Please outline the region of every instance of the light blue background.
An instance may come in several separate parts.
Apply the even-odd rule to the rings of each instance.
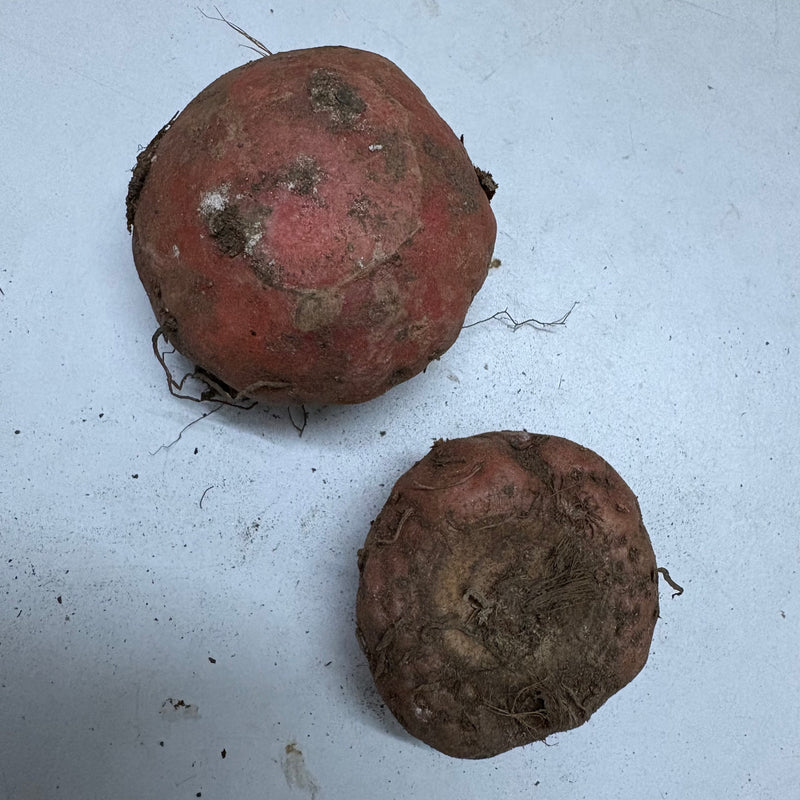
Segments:
[[[480,3],[446,0],[308,2],[228,0],[220,11],[275,50],[340,43],[381,52],[405,69],[497,182],[498,259],[467,319],[474,322],[505,308],[517,318],[557,319],[578,301],[566,325],[543,331],[492,322],[465,330],[453,348],[424,374],[361,407],[313,409],[300,439],[283,408],[214,412],[170,397],[149,343],[155,322],[131,260],[123,201],[138,148],[213,78],[255,56],[232,30],[201,15],[194,2],[0,2],[0,14],[0,797],[8,800],[186,798],[357,800],[407,798],[592,800],[705,798],[787,800],[800,786],[800,535],[798,399],[800,392],[800,4],[789,0],[499,0]],[[551,433],[574,439],[603,455],[637,492],[658,559],[687,590],[678,599],[662,584],[662,612],[645,670],[581,728],[483,762],[454,761],[411,739],[381,706],[353,633],[357,550],[395,479],[436,439],[504,428]]]

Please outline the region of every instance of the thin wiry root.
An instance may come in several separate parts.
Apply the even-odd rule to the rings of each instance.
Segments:
[[[462,330],[468,328],[494,320],[505,320],[514,332],[520,328],[526,326],[534,327],[541,330],[547,330],[553,327],[565,325],[567,320],[578,303],[576,300],[568,311],[559,318],[552,321],[541,321],[535,318],[529,318],[522,320],[516,320],[510,313],[507,308],[488,317],[462,326]]]
[[[510,718],[518,722],[529,730],[533,727],[527,721],[537,719],[547,722],[548,716],[545,708],[526,711],[518,710],[520,703],[522,697],[540,689],[542,685],[542,681],[523,687],[514,698],[509,708],[503,708],[488,703],[484,704],[486,708],[499,716]]]
[[[205,13],[202,9],[198,8],[201,14],[208,19],[223,22],[238,33],[253,43],[256,47],[251,47],[247,45],[244,46],[258,53],[262,56],[269,56],[274,54],[264,44],[252,36],[243,29],[225,18],[217,6],[213,6],[217,12],[218,17],[213,17]]]
[[[299,423],[295,421],[292,411],[292,407],[288,407],[287,410],[290,422],[301,438],[307,425],[308,419],[308,413],[304,405],[300,404],[301,420]]]
[[[204,370],[197,368],[192,373],[186,373],[178,382],[173,376],[165,360],[166,353],[174,352],[174,350],[162,353],[159,348],[159,341],[162,336],[168,341],[166,334],[167,330],[165,326],[160,326],[153,335],[152,340],[153,351],[167,378],[168,388],[170,392],[174,397],[200,403],[205,402],[215,402],[247,410],[253,408],[258,402],[252,400],[243,393],[239,393],[234,396],[208,373]],[[184,385],[193,378],[205,384],[207,388],[197,397],[183,393]]]
[[[486,708],[500,716],[511,718],[520,721],[530,718],[546,719],[547,717],[545,710],[540,710],[520,712],[514,712],[489,704],[484,704]]]
[[[212,489],[216,487],[213,485],[209,485],[203,492],[200,498],[199,505],[199,506],[202,510],[203,504],[203,499],[204,501],[206,494]]]
[[[204,413],[199,417],[182,428],[177,437],[169,443],[160,445],[156,450],[151,452],[150,455],[153,456],[162,450],[167,450],[182,439],[182,435],[189,428],[217,411],[222,407],[221,404],[210,411]]]

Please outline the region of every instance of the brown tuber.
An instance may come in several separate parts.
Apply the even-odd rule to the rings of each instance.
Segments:
[[[659,609],[656,562],[635,495],[613,469],[595,453],[563,438],[505,431],[434,443],[433,449],[398,480],[359,552],[360,581],[357,598],[357,631],[380,696],[409,733],[452,757],[487,758],[579,725],[638,674],[646,662]]]
[[[417,374],[455,342],[469,305],[487,275],[497,228],[488,200],[496,187],[490,175],[473,167],[463,145],[414,84],[395,64],[376,54],[344,47],[320,47],[275,54],[250,62],[216,79],[158,133],[139,157],[129,188],[126,219],[133,232],[133,257],[164,337],[196,365],[217,398],[275,403],[353,403],[368,400]]]

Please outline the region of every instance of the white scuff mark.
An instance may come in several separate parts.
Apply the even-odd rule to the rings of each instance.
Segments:
[[[177,245],[178,244],[173,244],[172,251],[173,257],[176,258],[176,259],[180,257],[180,251]]]
[[[228,206],[229,200],[230,184],[224,184],[217,189],[209,191],[202,195],[199,210],[203,214],[207,216],[224,210]]]
[[[307,792],[311,800],[317,800],[320,788],[313,776],[306,767],[303,753],[297,746],[295,742],[290,742],[285,748],[285,754],[282,760],[282,767],[288,786]]]
[[[259,230],[259,231],[248,232],[249,236],[244,248],[245,253],[250,256],[253,255],[256,246],[263,236],[263,232]]]
[[[383,145],[381,144],[371,144],[367,147],[371,152],[383,150]]]

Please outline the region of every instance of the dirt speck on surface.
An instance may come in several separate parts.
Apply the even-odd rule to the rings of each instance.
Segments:
[[[195,719],[199,717],[199,706],[186,702],[182,699],[174,699],[170,697],[163,702],[159,714],[165,719],[172,721],[187,719]]]

